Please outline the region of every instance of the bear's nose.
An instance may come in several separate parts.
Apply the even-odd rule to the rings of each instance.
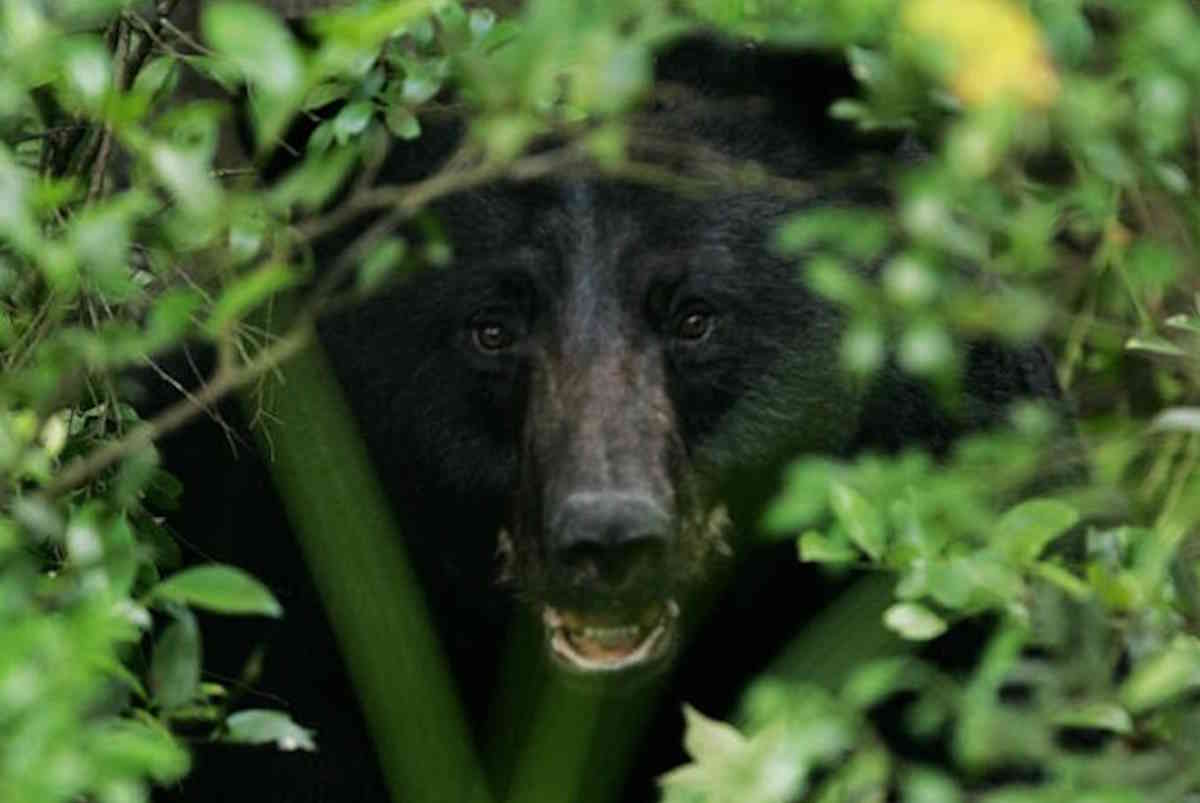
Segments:
[[[574,492],[561,505],[552,528],[552,560],[570,585],[595,587],[607,591],[621,591],[655,583],[663,568],[669,540],[671,520],[665,510],[650,497],[635,492]]]

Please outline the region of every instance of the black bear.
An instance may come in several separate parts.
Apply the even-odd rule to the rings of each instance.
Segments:
[[[792,77],[813,63],[703,44],[662,61],[659,75],[691,84],[693,95],[669,96],[639,119],[634,154],[697,179],[686,194],[653,184],[568,174],[548,180],[504,183],[450,197],[436,209],[455,251],[452,268],[420,272],[391,291],[321,323],[321,337],[348,397],[377,472],[401,522],[473,721],[483,723],[508,618],[533,615],[542,621],[545,655],[562,671],[583,675],[668,673],[668,694],[623,800],[653,798],[652,777],[680,759],[679,700],[695,701],[716,714],[789,636],[805,606],[818,606],[831,585],[797,563],[790,546],[735,570],[731,588],[697,638],[682,635],[698,617],[688,604],[734,542],[734,532],[752,521],[781,464],[802,452],[840,455],[917,443],[941,450],[961,431],[997,421],[1018,397],[1056,396],[1053,370],[1041,350],[965,347],[969,420],[942,411],[922,385],[891,370],[863,388],[838,369],[841,313],[809,290],[794,259],[780,256],[767,245],[774,223],[804,205],[880,201],[870,185],[798,199],[769,183],[725,184],[705,166],[714,159],[754,160],[779,177],[818,186],[824,172],[854,156],[849,139],[828,120],[812,88],[792,90]],[[270,507],[268,483],[245,460],[220,493],[254,499],[253,512],[200,490],[206,480],[185,478],[187,531],[242,532],[206,554],[250,567],[283,593],[289,617],[270,640],[263,689],[281,694],[299,719],[315,725],[324,751],[316,757],[202,752],[196,773],[169,796],[233,800],[228,767],[244,767],[236,792],[252,800],[384,800],[382,784],[335,649],[278,510]],[[221,450],[219,439],[187,433],[165,444],[166,459],[185,472],[200,448]],[[771,105],[740,97],[747,92],[773,94]],[[821,90],[835,97],[846,83],[829,81]],[[816,84],[833,73],[807,73]]]

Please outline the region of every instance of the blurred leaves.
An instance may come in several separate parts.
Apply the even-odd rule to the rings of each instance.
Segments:
[[[235,65],[250,85],[252,111],[259,149],[271,146],[297,110],[307,88],[303,56],[288,30],[274,14],[250,3],[219,2],[207,5],[202,15],[201,26],[205,37],[219,56],[227,59]]]
[[[842,53],[860,88],[828,113],[863,130],[902,132],[905,146],[873,170],[888,192],[791,214],[772,239],[816,293],[844,310],[840,363],[865,387],[877,372],[901,369],[942,402],[963,385],[963,342],[1048,343],[1059,356],[1057,378],[1076,400],[1092,476],[1084,478],[1072,425],[1034,408],[1013,409],[1010,428],[962,440],[939,457],[922,452],[797,460],[763,522],[773,537],[795,538],[800,558],[843,572],[855,568],[892,572],[897,584],[884,624],[935,653],[982,619],[991,625],[965,669],[905,656],[859,667],[835,690],[767,677],[750,687],[736,725],[686,711],[688,764],[664,778],[667,801],[1188,801],[1195,793],[1200,578],[1194,541],[1200,518],[1200,307],[1196,220],[1200,12],[1182,0],[972,0],[953,5],[922,0],[691,0],[685,3],[528,2],[510,18],[448,0],[378,0],[325,11],[306,22],[304,38],[253,2],[208,3],[195,36],[163,25],[146,6],[116,2],[8,0],[0,10],[0,406],[0,727],[0,797],[19,803],[144,801],[147,781],[170,782],[187,771],[187,756],[169,729],[182,722],[228,741],[311,750],[313,736],[280,711],[230,711],[221,686],[203,682],[201,631],[191,610],[279,616],[279,603],[256,581],[228,566],[179,567],[181,550],[160,518],[180,494],[147,445],[158,424],[142,421],[122,397],[118,374],[194,338],[217,348],[220,378],[254,367],[273,344],[249,318],[270,313],[279,294],[309,292],[314,238],[337,229],[358,231],[345,276],[356,299],[452,252],[436,235],[422,245],[362,224],[370,213],[411,220],[435,197],[502,174],[543,134],[586,143],[599,169],[622,166],[627,140],[621,117],[650,95],[655,51],[701,22],[767,46]],[[461,157],[431,183],[363,192],[388,150],[418,140],[449,113],[464,118],[468,134]],[[903,736],[927,751],[894,752],[871,716],[878,706],[899,706]],[[239,93],[251,124],[253,158],[229,161],[230,130]],[[231,94],[217,101],[179,97],[186,76],[202,76]],[[950,412],[968,422],[991,402],[971,396]],[[277,149],[294,152],[281,173],[264,169]],[[79,482],[60,478],[115,449]],[[312,293],[311,312],[347,299]]]
[[[939,399],[960,380],[959,343],[985,337],[1020,344],[1039,338],[1062,349],[1058,375],[1079,404],[1091,473],[1083,475],[1070,426],[1045,423],[1044,411],[1014,409],[1009,429],[963,439],[938,459],[913,451],[834,462],[809,456],[795,462],[763,523],[772,536],[796,536],[800,557],[842,573],[854,566],[893,572],[897,600],[884,614],[885,624],[908,639],[933,641],[922,659],[893,658],[855,673],[842,694],[861,713],[881,704],[901,705],[906,744],[950,745],[949,759],[934,769],[903,758],[873,799],[957,801],[1188,800],[1196,793],[1191,740],[1182,734],[1196,723],[1195,534],[1200,526],[1196,401],[1200,384],[1195,261],[1195,91],[1198,62],[1182,40],[1200,24],[1195,7],[1179,2],[973,2],[954,6],[915,1],[855,6],[875,11],[875,27],[808,28],[822,46],[843,46],[863,92],[834,105],[830,113],[866,130],[899,129],[925,144],[927,153],[890,171],[895,213],[848,209],[804,213],[781,227],[777,246],[802,261],[809,285],[848,315],[840,356],[847,370],[865,377],[895,364],[922,378]],[[978,627],[981,613],[989,623],[984,653],[957,656],[958,633]],[[869,729],[859,735],[860,750],[896,736]],[[1003,775],[1017,767],[1025,782]]]

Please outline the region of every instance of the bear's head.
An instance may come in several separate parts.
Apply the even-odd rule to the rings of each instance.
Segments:
[[[713,171],[760,155],[746,134],[731,133],[729,115],[722,111],[720,132],[674,113],[645,129],[689,178],[688,186],[570,174],[549,180],[497,184],[451,197],[437,209],[455,256],[449,268],[425,270],[331,328],[338,354],[372,351],[373,371],[338,366],[360,401],[380,466],[403,510],[436,509],[410,528],[441,532],[452,573],[462,574],[461,547],[479,550],[481,538],[496,539],[502,573],[543,620],[550,654],[560,665],[583,672],[612,672],[661,664],[672,650],[688,590],[703,576],[711,557],[726,550],[730,526],[726,491],[733,483],[803,452],[840,452],[855,434],[857,395],[837,364],[840,315],[810,291],[795,260],[773,252],[769,236],[784,214],[807,202],[758,180],[742,183]]]

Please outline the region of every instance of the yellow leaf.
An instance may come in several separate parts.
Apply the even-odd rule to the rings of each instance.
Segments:
[[[1037,25],[1026,9],[1009,0],[960,0],[952,5],[940,0],[905,0],[902,15],[902,30],[918,38],[932,41],[948,50],[952,64],[947,78],[950,88],[961,101],[969,106],[982,105],[1004,99],[1015,99],[1028,107],[1043,108],[1053,105],[1059,91],[1059,80]]]

